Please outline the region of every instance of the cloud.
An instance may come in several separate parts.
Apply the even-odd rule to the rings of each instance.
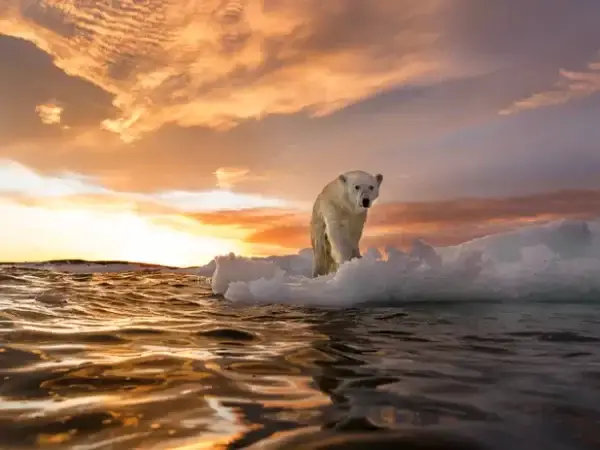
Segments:
[[[375,226],[419,224],[435,224],[447,222],[457,224],[478,223],[516,219],[533,218],[543,216],[570,217],[582,215],[600,215],[600,190],[563,190],[532,195],[501,198],[465,198],[445,201],[429,202],[415,202],[399,204],[382,205],[374,211],[371,223]]]
[[[264,180],[267,177],[258,175],[251,174],[250,169],[245,168],[227,167],[219,167],[214,173],[217,179],[217,186],[221,189],[232,189],[234,186],[243,182]]]
[[[239,193],[235,193],[227,190],[212,190],[208,191],[197,192],[175,191],[169,191],[153,195],[153,197],[168,203],[182,210],[191,211],[209,211],[233,209],[253,208],[262,207],[285,207],[287,203],[283,199],[271,198],[264,196]]]
[[[16,162],[8,160],[0,160],[0,194],[20,194],[39,197],[49,197],[88,194],[95,194],[108,193],[108,190],[94,183],[90,178],[77,174],[66,172],[53,176],[45,176],[41,175],[27,167]]]
[[[515,102],[499,112],[502,115],[508,115],[535,109],[563,104],[578,99],[585,98],[600,92],[600,57],[596,61],[589,63],[586,71],[569,71],[561,68],[559,72],[560,77],[553,89],[536,93],[529,97]]]
[[[125,0],[101,1],[28,1],[5,0],[0,8],[0,32],[22,38],[0,38],[0,53],[7,62],[0,76],[0,90],[6,118],[0,125],[0,155],[49,173],[66,168],[95,177],[111,189],[152,193],[156,191],[210,191],[216,186],[259,196],[311,201],[327,180],[344,169],[388,170],[385,196],[396,201],[471,194],[508,195],[532,189],[591,186],[567,164],[544,170],[559,158],[539,158],[562,147],[565,153],[596,141],[594,128],[577,132],[593,114],[566,112],[553,127],[543,121],[526,127],[520,116],[507,120],[496,113],[513,101],[552,85],[559,67],[578,68],[591,59],[600,35],[598,2],[566,2],[562,0],[522,0],[518,16],[509,3],[469,0],[412,2],[335,0],[317,3],[313,0],[217,1]],[[63,110],[60,126],[44,126],[33,108],[56,98]],[[109,128],[140,139],[126,146],[114,132],[99,128],[104,119]],[[223,122],[241,124],[225,133],[216,131]],[[411,176],[410,181],[391,180],[397,172]],[[316,120],[311,115],[338,111]],[[422,60],[433,69],[419,70]],[[139,112],[139,121],[127,122]],[[573,166],[579,160],[567,154]],[[182,129],[181,124],[202,125]]]
[[[57,104],[53,103],[44,103],[36,106],[35,110],[38,114],[42,123],[48,125],[61,124],[61,115],[63,111],[63,107]]]
[[[185,126],[198,125],[226,129],[249,119],[258,119],[271,114],[285,114],[303,111],[316,116],[325,115],[396,85],[426,83],[462,75],[471,69],[453,63],[439,47],[441,0],[409,0],[362,2],[346,0],[317,1],[208,0],[200,1],[159,0],[106,2],[84,2],[44,0],[9,0],[0,11],[0,27],[4,34],[28,40],[53,57],[54,64],[69,74],[88,80],[112,95],[118,115],[102,120],[102,127],[121,136],[127,142],[169,123]]]
[[[375,207],[369,217],[362,242],[363,247],[392,245],[406,247],[417,237],[423,238],[436,245],[452,245],[495,232],[505,231],[527,224],[562,218],[573,218],[586,219],[600,216],[600,190],[567,190],[527,196],[484,199],[471,199],[467,198],[448,201],[417,202],[384,204]],[[195,214],[190,217],[206,225],[224,225],[248,231],[244,241],[251,245],[282,249],[289,251],[310,246],[308,225],[310,216],[306,211],[280,210],[270,208]]]
[[[310,213],[302,210],[277,208],[257,208],[253,209],[210,212],[190,214],[189,217],[205,225],[218,226],[226,226],[244,232],[244,242],[252,247],[256,253],[265,254],[289,253],[301,248],[310,246],[308,226],[310,218]]]
[[[61,172],[49,175],[41,174],[22,164],[9,160],[0,160],[0,196],[19,197],[33,205],[41,199],[45,204],[49,204],[48,199],[52,199],[53,204],[88,204],[129,205],[133,203],[146,206],[151,205],[153,209],[168,207],[173,211],[183,212],[204,211],[215,211],[225,209],[238,209],[267,207],[284,208],[288,203],[280,199],[234,192],[226,190],[192,191],[167,191],[144,194],[116,191],[109,189],[96,179],[71,172]]]
[[[291,223],[303,223],[307,226],[310,216],[307,212],[290,209],[274,208],[253,208],[255,209],[237,210],[229,210],[210,212],[202,212],[188,215],[189,217],[208,225],[222,225],[226,224],[242,228],[258,229],[271,226],[288,225]]]

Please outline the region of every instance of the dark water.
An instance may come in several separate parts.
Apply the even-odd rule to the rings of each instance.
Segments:
[[[600,307],[593,303],[543,303],[422,302],[393,307],[337,309],[307,309],[298,307],[234,305],[211,297],[209,287],[196,276],[158,273],[64,274],[22,269],[0,270],[0,448],[141,449],[235,449],[240,448],[339,449],[585,449],[600,448]]]

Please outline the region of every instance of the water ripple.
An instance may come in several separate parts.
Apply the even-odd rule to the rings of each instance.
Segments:
[[[192,275],[161,273],[70,274],[28,269],[0,268],[0,447],[14,449],[47,447],[77,449],[312,449],[363,448],[448,449],[583,449],[600,447],[600,350],[600,307],[588,304],[524,304],[414,304],[401,309],[386,308],[331,310],[274,305],[240,306],[213,297],[205,279]]]

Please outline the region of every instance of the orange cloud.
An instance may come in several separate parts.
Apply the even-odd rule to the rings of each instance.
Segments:
[[[61,120],[61,115],[63,111],[62,107],[56,104],[52,103],[44,103],[36,106],[35,110],[38,114],[42,123],[49,125],[60,124]]]
[[[217,186],[221,189],[231,189],[238,184],[245,181],[259,181],[265,179],[265,177],[259,175],[251,174],[249,169],[245,168],[227,167],[219,167],[214,173],[217,179]]]
[[[7,5],[0,9],[0,33],[29,40],[53,58],[55,65],[67,73],[88,80],[111,94],[119,115],[102,120],[102,128],[115,133],[128,142],[171,122],[183,126],[201,125],[216,128],[228,128],[248,119],[256,119],[271,114],[284,114],[305,111],[313,115],[324,115],[396,85],[410,83],[423,83],[464,74],[465,67],[454,63],[437,48],[439,12],[444,2],[440,0],[356,2],[344,0],[331,0],[324,3],[318,0],[265,2],[261,0],[210,0],[185,2],[170,0],[158,2],[123,0],[116,2],[85,2],[45,0],[29,1],[7,0]]]
[[[276,224],[282,221],[309,219],[309,215],[305,213],[299,213],[295,210],[291,210],[271,208],[252,208],[254,209],[234,210],[230,210],[190,214],[189,216],[206,224],[217,225],[230,224],[243,227],[256,227],[271,224]]]
[[[531,96],[513,103],[513,104],[499,112],[502,115],[509,115],[528,110],[563,104],[573,100],[590,96],[600,91],[600,60],[588,64],[588,70],[580,72],[570,71],[563,69],[559,70],[560,78],[553,89],[546,91],[536,93]]]
[[[416,238],[423,238],[436,245],[451,245],[496,232],[506,231],[526,224],[564,218],[590,219],[600,216],[600,190],[572,190],[518,197],[475,199],[461,199],[439,202],[421,202],[386,204],[378,205],[370,214],[364,234],[363,247],[392,245],[406,247]],[[267,246],[271,250],[277,249],[281,252],[310,247],[308,223],[311,216],[306,212],[270,209],[250,209],[241,211],[226,211],[189,216],[207,225],[224,225],[247,231],[244,242],[254,246]]]
[[[433,224],[447,222],[459,224],[491,222],[489,221],[534,218],[542,216],[571,217],[600,215],[600,190],[563,190],[525,196],[498,198],[467,198],[434,202],[414,202],[401,204],[383,205],[374,211],[371,219],[374,226],[384,226],[390,224]]]
[[[273,254],[287,253],[310,246],[308,227],[310,216],[309,212],[286,209],[262,208],[234,211],[223,211],[195,214],[188,216],[206,225],[219,226],[227,226],[245,232],[244,242],[254,248],[260,247],[265,249],[256,252],[262,255],[266,253]]]

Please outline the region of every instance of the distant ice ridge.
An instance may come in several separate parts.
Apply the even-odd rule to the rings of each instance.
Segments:
[[[326,306],[346,306],[369,302],[388,304],[397,302],[432,300],[504,300],[600,299],[600,221],[561,220],[542,225],[529,226],[515,231],[487,236],[455,246],[435,248],[420,240],[415,241],[409,254],[391,247],[382,253],[372,248],[363,257],[343,264],[335,274],[311,279],[312,251],[304,250],[296,255],[258,259],[250,259],[231,255],[215,257],[215,269],[212,280],[213,291],[231,301],[249,303],[279,303]]]

